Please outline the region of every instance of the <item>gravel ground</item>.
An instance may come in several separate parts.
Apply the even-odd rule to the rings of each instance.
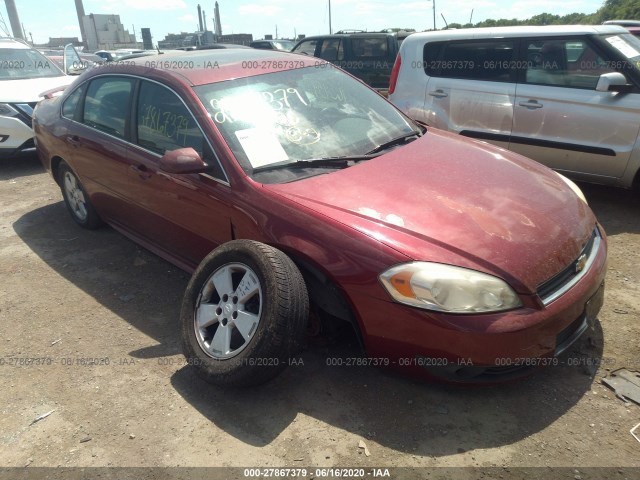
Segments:
[[[0,368],[0,467],[128,467],[132,466],[327,467],[572,467],[570,478],[583,478],[577,469],[588,467],[640,467],[640,444],[628,431],[640,421],[640,406],[621,401],[600,380],[617,367],[640,371],[640,295],[640,197],[624,190],[583,185],[586,196],[609,236],[609,265],[605,301],[597,327],[560,358],[564,365],[542,369],[523,381],[492,387],[458,387],[414,381],[371,367],[327,367],[327,357],[354,355],[349,343],[314,343],[300,355],[301,362],[267,385],[249,390],[225,390],[202,383],[184,363],[178,339],[178,313],[189,276],[108,228],[84,232],[68,216],[57,187],[35,158],[3,162],[0,166],[0,354],[4,361]],[[20,364],[20,358],[41,358],[40,363]],[[619,478],[632,478],[621,470]]]

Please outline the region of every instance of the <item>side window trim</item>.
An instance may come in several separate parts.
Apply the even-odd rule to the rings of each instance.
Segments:
[[[221,182],[226,185],[230,186],[229,178],[219,157],[215,151],[209,139],[202,128],[200,124],[191,110],[186,104],[180,95],[171,88],[157,81],[147,78],[142,78],[136,77],[138,81],[133,92],[133,105],[131,108],[131,129],[133,134],[131,144],[136,147],[159,158],[163,156],[138,144],[137,125],[137,112],[141,87],[144,81],[153,83],[161,87],[166,89],[178,98],[194,121],[206,142],[209,149],[218,165],[218,166],[224,177],[225,178],[219,178],[210,174],[205,173],[209,177]]]
[[[132,101],[130,110],[129,121],[129,133],[132,144],[136,145],[138,144],[137,121],[138,101],[138,97],[142,82],[138,77],[132,91]]]

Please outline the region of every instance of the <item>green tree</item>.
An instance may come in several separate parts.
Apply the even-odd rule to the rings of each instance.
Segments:
[[[640,0],[606,0],[598,11],[591,14],[573,13],[567,15],[561,16],[548,13],[542,13],[534,16],[526,20],[508,19],[487,19],[474,25],[468,24],[456,28],[483,27],[510,26],[515,25],[565,25],[588,24],[601,24],[607,20],[623,19],[630,20],[640,20]]]

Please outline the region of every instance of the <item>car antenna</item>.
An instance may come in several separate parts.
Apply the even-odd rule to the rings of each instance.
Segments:
[[[448,29],[448,24],[443,14],[441,12],[441,15],[443,19],[443,20],[445,23],[445,29]]]

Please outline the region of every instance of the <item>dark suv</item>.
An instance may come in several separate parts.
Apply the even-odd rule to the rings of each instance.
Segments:
[[[374,88],[381,90],[388,88],[391,71],[398,51],[398,42],[396,33],[360,33],[337,33],[337,34],[308,37],[298,42],[293,49],[292,53],[304,54],[317,57],[330,62],[342,68]]]

